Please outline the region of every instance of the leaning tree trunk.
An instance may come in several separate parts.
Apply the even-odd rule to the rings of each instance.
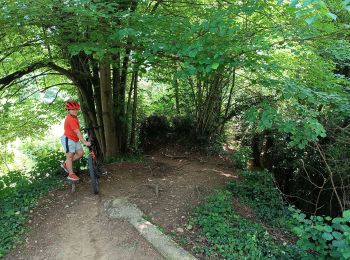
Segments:
[[[92,84],[90,78],[91,75],[89,73],[90,71],[88,61],[88,56],[83,52],[78,53],[80,54],[75,55],[70,58],[71,69],[76,78],[76,83],[79,89],[80,98],[83,104],[84,112],[87,124],[96,124],[97,119],[96,114],[94,103]]]
[[[119,146],[115,127],[115,123],[113,115],[113,108],[112,91],[111,78],[110,65],[108,60],[105,60],[100,63],[100,84],[101,96],[102,110],[104,130],[105,139],[106,147],[106,153],[105,155],[106,159],[113,158],[118,154],[119,150]]]

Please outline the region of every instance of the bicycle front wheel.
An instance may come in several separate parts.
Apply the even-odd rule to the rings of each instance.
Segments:
[[[95,162],[91,155],[88,157],[88,161],[89,173],[91,179],[92,187],[94,194],[98,194],[99,192],[99,183],[96,171]]]

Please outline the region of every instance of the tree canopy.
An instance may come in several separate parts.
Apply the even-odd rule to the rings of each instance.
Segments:
[[[57,0],[23,1],[7,1],[1,7],[0,80],[1,102],[4,107],[3,120],[9,116],[15,119],[12,130],[3,128],[4,133],[21,131],[15,121],[21,118],[9,112],[12,105],[17,112],[26,108],[24,100],[30,98],[34,105],[28,105],[28,113],[37,106],[46,106],[38,101],[41,96],[34,93],[55,92],[54,97],[44,109],[52,109],[52,103],[60,104],[67,97],[61,93],[76,93],[83,104],[83,111],[86,124],[103,125],[103,129],[97,133],[101,149],[105,155],[112,156],[127,150],[127,141],[132,130],[129,126],[132,100],[137,96],[137,91],[132,92],[139,78],[147,78],[168,84],[173,90],[177,113],[188,113],[195,118],[197,133],[210,136],[220,130],[232,117],[242,114],[255,126],[257,131],[274,128],[291,135],[291,144],[302,148],[310,141],[327,135],[318,115],[336,110],[341,114],[347,114],[349,106],[347,79],[335,73],[339,64],[349,62],[349,1],[255,1],[251,0],[238,2],[193,0],[184,2],[154,1],[61,1]]]

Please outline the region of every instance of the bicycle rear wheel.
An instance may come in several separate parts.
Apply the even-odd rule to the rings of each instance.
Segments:
[[[96,171],[97,170],[95,165],[95,161],[92,157],[91,154],[88,158],[89,174],[91,179],[92,187],[94,194],[98,194],[99,192],[99,182]]]

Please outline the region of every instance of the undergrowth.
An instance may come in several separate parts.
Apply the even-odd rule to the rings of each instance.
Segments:
[[[241,180],[228,182],[227,187],[228,189],[234,196],[239,198],[240,202],[251,207],[258,218],[265,223],[269,224],[271,226],[291,230],[291,227],[295,225],[296,221],[293,220],[290,213],[284,203],[277,188],[275,188],[274,181],[271,173],[267,171],[253,172],[247,170],[241,173]]]
[[[240,180],[228,182],[226,190],[218,191],[208,198],[206,202],[196,209],[195,215],[190,225],[197,226],[199,231],[199,241],[193,249],[195,253],[200,253],[206,256],[211,256],[228,259],[350,259],[350,210],[344,211],[341,217],[333,218],[326,216],[309,216],[292,207],[287,208],[274,184],[272,175],[266,171],[256,172],[244,171],[241,176]],[[249,206],[253,211],[255,217],[259,219],[257,223],[242,217],[233,210],[232,203],[232,197],[239,198],[241,203]],[[282,233],[296,241],[282,244],[274,239],[269,233],[272,229],[278,233]]]
[[[0,177],[0,258],[4,257],[5,254],[19,242],[21,241],[21,236],[25,230],[25,225],[30,209],[36,206],[40,198],[47,194],[50,189],[62,185],[62,178],[57,174],[59,170],[58,165],[58,158],[62,158],[62,152],[44,148],[42,149],[31,149],[31,155],[36,163],[35,167],[29,172],[12,171]]]
[[[206,256],[230,259],[296,259],[302,257],[302,252],[292,245],[284,245],[277,242],[272,237],[261,224],[255,223],[242,217],[235,212],[232,207],[232,192],[227,191],[218,191],[208,198],[207,202],[197,208],[193,219],[191,225],[198,225],[200,228],[199,241],[207,241],[207,244],[198,245],[193,248],[194,253],[200,253]]]

